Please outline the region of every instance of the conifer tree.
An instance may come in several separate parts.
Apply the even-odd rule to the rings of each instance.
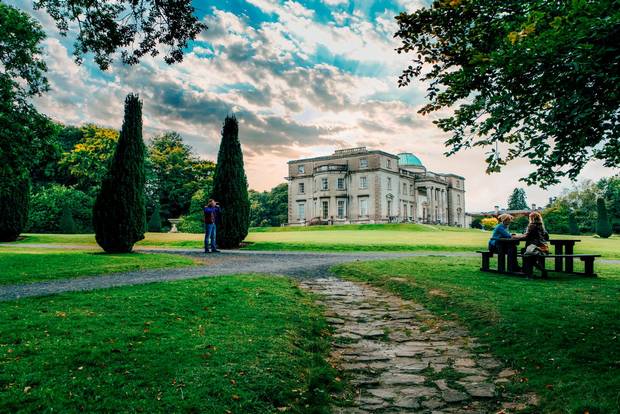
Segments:
[[[71,209],[67,206],[65,206],[62,211],[62,213],[60,218],[59,225],[61,233],[66,234],[76,234],[76,225],[72,213]]]
[[[526,197],[525,190],[521,188],[515,188],[509,197],[508,202],[508,210],[527,210],[529,207],[527,203]]]
[[[244,169],[243,155],[238,135],[238,122],[234,116],[227,116],[224,123],[214,179],[212,198],[220,203],[221,211],[220,223],[217,228],[217,243],[220,248],[233,248],[238,247],[248,234],[249,224],[249,211],[250,207],[247,186],[247,180]]]
[[[568,216],[568,220],[569,234],[574,235],[579,235],[580,233],[579,228],[574,212],[571,211]]]
[[[147,228],[149,232],[161,232],[162,230],[162,223],[160,213],[160,205],[156,204],[155,208],[148,223]]]
[[[598,215],[596,228],[596,232],[599,236],[603,238],[609,238],[612,234],[612,227],[607,214],[607,210],[604,198],[597,198],[597,211]]]
[[[113,253],[131,252],[134,244],[138,241],[143,239],[146,219],[145,202],[145,147],[142,136],[142,103],[137,95],[129,94],[125,101],[125,115],[118,143],[107,174],[103,181],[93,209],[93,223],[96,235],[96,241],[106,252]]]

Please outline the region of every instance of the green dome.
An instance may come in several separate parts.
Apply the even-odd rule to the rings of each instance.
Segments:
[[[423,166],[423,165],[419,158],[411,153],[400,153],[399,155],[398,153],[399,159],[399,165],[404,166]]]

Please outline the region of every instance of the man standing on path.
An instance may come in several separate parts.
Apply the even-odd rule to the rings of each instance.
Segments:
[[[214,252],[219,252],[216,247],[216,224],[219,217],[220,212],[220,208],[219,204],[214,201],[216,200],[210,199],[204,209],[205,223],[205,236],[204,245],[205,253]]]

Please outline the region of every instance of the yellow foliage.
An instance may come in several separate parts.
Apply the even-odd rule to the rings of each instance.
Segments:
[[[493,217],[487,217],[489,218],[484,218],[481,220],[481,224],[485,230],[492,230],[498,223],[498,222],[497,218]]]

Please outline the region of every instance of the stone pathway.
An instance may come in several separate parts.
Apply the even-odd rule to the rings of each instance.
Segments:
[[[474,354],[473,349],[477,344],[475,339],[470,337],[465,329],[453,322],[438,319],[422,306],[366,285],[342,280],[332,277],[302,280],[299,286],[321,296],[319,302],[325,306],[328,321],[335,329],[332,362],[342,368],[357,389],[352,407],[334,407],[334,412],[355,414],[372,413],[508,413],[536,403],[536,396],[530,395],[517,398],[502,394],[502,387],[516,372],[502,367],[500,362],[488,354]]]

